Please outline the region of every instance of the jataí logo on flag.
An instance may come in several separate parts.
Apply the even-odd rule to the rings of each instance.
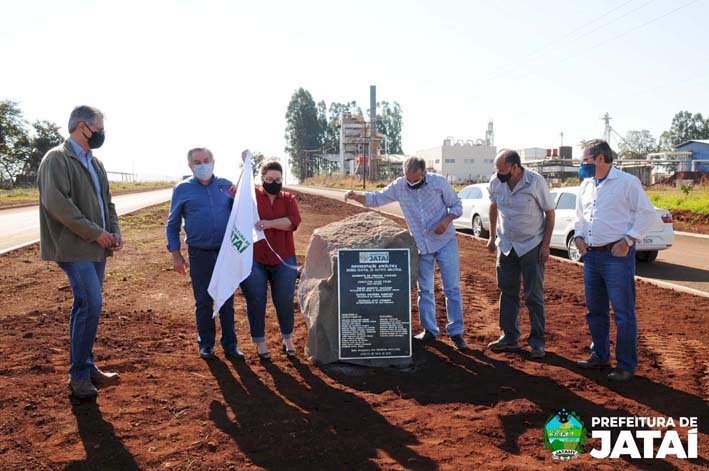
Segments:
[[[263,232],[256,230],[255,226],[259,218],[252,174],[252,152],[246,151],[243,170],[238,185],[232,209],[209,286],[208,291],[214,302],[214,316],[216,317],[222,305],[234,294],[240,283],[250,275],[253,263],[253,244],[264,238]]]
[[[251,244],[246,238],[238,229],[235,225],[234,227],[233,225],[231,233],[231,244],[239,253],[243,253]]]

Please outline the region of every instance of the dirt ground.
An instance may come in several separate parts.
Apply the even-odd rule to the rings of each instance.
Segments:
[[[679,231],[692,232],[700,234],[709,234],[709,214],[701,214],[686,210],[673,209],[672,212],[674,229]]]
[[[407,372],[335,366],[321,368],[302,359],[290,361],[277,350],[279,340],[274,310],[269,302],[267,329],[274,362],[260,363],[248,335],[243,297],[236,298],[237,330],[247,361],[229,363],[218,350],[219,360],[209,363],[198,358],[190,280],[175,273],[165,249],[164,230],[167,206],[159,206],[122,219],[126,248],[108,262],[104,310],[94,351],[98,367],[122,374],[121,385],[101,391],[97,402],[73,403],[68,396],[68,315],[72,296],[66,277],[57,266],[39,261],[36,245],[0,258],[0,424],[0,469],[41,470],[175,469],[361,470],[374,469],[522,469],[704,469],[708,463],[709,441],[706,431],[709,388],[707,347],[709,299],[673,292],[642,283],[637,286],[640,364],[637,377],[625,384],[609,384],[603,373],[578,370],[573,361],[587,356],[589,337],[585,323],[581,268],[552,259],[547,266],[545,296],[547,309],[548,355],[543,361],[530,360],[525,350],[495,355],[483,347],[498,336],[494,260],[479,241],[460,236],[466,338],[473,350],[457,353],[446,338],[414,350],[415,368]],[[595,460],[586,453],[567,463],[554,462],[542,443],[542,428],[548,416],[562,407],[576,412],[590,425],[591,416],[700,416],[699,460]],[[297,253],[301,264],[313,229],[364,209],[311,195],[298,195],[303,222],[297,233]],[[301,354],[306,330],[301,315],[296,311],[296,344]],[[445,323],[443,297],[437,280],[438,325]],[[525,308],[520,315],[523,335],[530,332]],[[596,440],[589,441],[584,450],[599,446]],[[414,301],[414,331],[419,331]]]

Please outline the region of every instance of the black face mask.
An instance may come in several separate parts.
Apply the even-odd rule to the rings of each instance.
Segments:
[[[265,191],[270,194],[272,195],[276,195],[281,191],[282,187],[282,183],[278,183],[274,182],[270,183],[263,182],[262,185]]]
[[[420,181],[419,181],[415,184],[411,184],[407,179],[407,184],[410,189],[415,190],[416,190],[422,187],[425,183],[425,176],[423,176]]]
[[[105,140],[105,134],[104,130],[98,131],[94,131],[89,128],[92,133],[91,137],[87,139],[88,141],[89,148],[96,149],[101,147]]]
[[[511,179],[512,173],[502,174],[498,172],[497,173],[497,178],[503,183],[505,183]]]

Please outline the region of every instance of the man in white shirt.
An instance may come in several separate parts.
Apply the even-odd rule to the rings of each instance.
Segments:
[[[657,216],[654,208],[637,178],[612,166],[613,155],[608,142],[596,139],[589,142],[584,146],[580,176],[584,178],[579,191],[576,207],[575,241],[584,261],[584,280],[587,309],[586,318],[593,341],[593,352],[587,360],[579,361],[578,366],[586,368],[610,367],[609,336],[609,301],[613,308],[617,331],[616,346],[617,367],[607,376],[612,380],[625,381],[632,377],[637,367],[637,323],[635,309],[635,243],[642,238],[653,225]]]

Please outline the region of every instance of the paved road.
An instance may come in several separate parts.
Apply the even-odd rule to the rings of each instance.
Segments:
[[[0,210],[0,255],[14,247],[39,240],[39,224],[38,205],[28,207]],[[149,206],[171,200],[172,188],[152,191],[113,196],[113,200],[119,215],[127,213]]]
[[[655,280],[679,285],[709,293],[709,239],[686,236],[676,235],[673,247],[660,252],[656,261],[652,263],[637,263],[637,275]],[[345,190],[316,188],[299,186],[293,186],[293,188],[302,191],[342,200]],[[401,215],[398,202],[377,208],[385,211]],[[562,252],[558,252],[554,255],[564,256]]]

